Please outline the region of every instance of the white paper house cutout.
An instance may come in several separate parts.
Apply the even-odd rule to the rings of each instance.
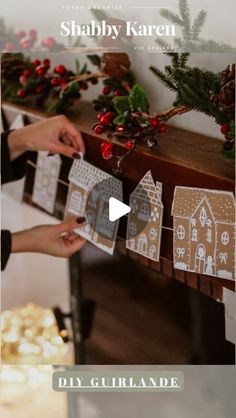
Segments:
[[[32,199],[34,203],[35,203],[45,210],[50,213],[54,213],[54,208],[57,189],[57,186],[61,163],[61,157],[58,155],[48,156],[48,151],[38,151],[36,170],[34,184]]]
[[[13,199],[16,201],[21,203],[23,199],[24,190],[25,186],[25,177],[22,178],[22,179],[6,184],[2,186],[2,191],[6,193]],[[21,114],[19,114],[14,120],[10,126],[10,130],[14,130],[16,129],[23,128],[24,126],[24,122],[23,118]]]
[[[161,232],[163,212],[162,195],[162,184],[159,182],[154,182],[151,171],[148,171],[130,196],[130,201],[131,211],[128,216],[127,232],[126,237],[126,248],[155,261],[159,261],[160,255]],[[147,217],[146,219],[145,208],[147,213]],[[140,231],[138,235],[136,231]]]
[[[101,249],[110,254],[113,254],[114,250],[119,221],[109,222],[109,198],[114,197],[119,200],[122,200],[122,185],[121,181],[97,168],[84,160],[82,159],[73,162],[69,175],[69,179],[70,183],[65,212],[65,217],[72,216],[85,216],[88,222],[81,228],[75,231],[80,235]]]
[[[176,186],[172,206],[172,215],[174,218],[173,246],[174,258],[174,268],[227,279],[234,280],[235,257],[235,209],[234,196],[232,192]]]

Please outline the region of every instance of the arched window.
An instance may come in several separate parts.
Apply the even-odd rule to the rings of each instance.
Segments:
[[[82,198],[81,193],[80,191],[73,191],[71,194],[69,201],[69,205],[68,206],[69,212],[76,214],[79,214],[81,209]]]
[[[155,240],[157,237],[157,232],[156,228],[151,228],[150,232],[150,236],[151,240]]]
[[[185,236],[185,227],[184,229],[183,225],[179,225],[177,229],[177,237],[181,240],[183,240]]]
[[[129,226],[129,230],[131,235],[134,236],[137,234],[137,227],[135,223],[133,222],[131,222]]]

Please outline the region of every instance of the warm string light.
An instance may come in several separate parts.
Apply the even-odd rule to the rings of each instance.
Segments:
[[[58,364],[63,360],[67,352],[67,346],[63,341],[63,339],[58,330],[55,318],[52,311],[35,305],[31,303],[22,308],[17,308],[2,313],[1,328],[1,335],[2,357],[3,362],[9,364]]]

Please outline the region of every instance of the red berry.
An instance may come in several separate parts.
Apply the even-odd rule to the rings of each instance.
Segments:
[[[159,131],[161,134],[166,132],[167,130],[167,126],[165,124],[161,123],[159,126]]]
[[[37,39],[37,31],[35,30],[30,30],[29,33],[30,40],[31,39],[34,41],[38,40]]]
[[[67,70],[66,70],[65,66],[61,64],[61,65],[56,66],[54,70],[55,73],[57,74],[64,75]]]
[[[223,145],[223,148],[226,150],[231,150],[232,149],[234,145],[234,141],[225,141]]]
[[[223,135],[227,134],[229,130],[229,126],[227,124],[223,124],[222,126],[221,124],[221,132]]]
[[[117,89],[118,90],[115,90],[113,94],[115,95],[113,96],[121,96],[122,94],[122,92],[121,91]]]
[[[31,71],[28,69],[27,69],[23,71],[23,76],[27,78],[29,78],[31,75]]]
[[[40,65],[41,63],[41,61],[37,59],[35,59],[32,63],[34,67],[36,67]]]
[[[35,70],[37,74],[37,75],[42,76],[44,76],[47,70],[44,66],[38,66],[38,68],[37,66]]]
[[[25,86],[26,85],[28,81],[26,77],[23,75],[19,77],[19,81],[21,85]]]
[[[106,149],[102,152],[102,157],[105,159],[111,159],[112,157],[112,152],[110,150]]]
[[[80,88],[83,90],[87,90],[88,89],[88,85],[87,82],[82,81],[81,83],[80,81]]]
[[[13,50],[14,46],[15,45],[11,42],[7,42],[5,45],[4,49],[7,51],[9,51]]]
[[[50,82],[51,85],[54,86],[59,86],[61,84],[61,80],[58,76],[57,78],[52,78]]]
[[[47,48],[51,49],[52,48],[56,45],[56,42],[54,38],[52,37],[47,37],[49,38],[45,38],[42,42],[42,45]]]
[[[105,114],[107,118],[109,118],[111,121],[114,117],[114,113],[111,111],[107,111],[109,112],[105,112],[107,113]]]
[[[104,129],[102,125],[99,124],[95,126],[94,129],[95,133],[100,135],[101,134],[104,132]]]
[[[150,119],[150,123],[153,127],[157,127],[161,124],[159,124],[159,120],[155,117],[151,117]]]
[[[41,94],[44,90],[44,87],[42,86],[37,86],[35,89],[35,93],[37,94]]]
[[[105,86],[104,87],[102,91],[102,92],[104,95],[108,95],[110,92],[111,91],[110,86],[107,85]]]
[[[22,39],[20,42],[21,47],[24,49],[29,49],[31,46],[32,45],[31,40],[27,39]]]
[[[66,89],[68,85],[68,81],[64,79],[60,79],[60,83],[64,90],[65,89]]]
[[[21,39],[25,37],[26,36],[26,32],[22,30],[21,30],[15,34],[19,39]]]
[[[98,83],[98,79],[97,78],[93,78],[90,80],[93,85],[96,85]]]
[[[125,144],[128,149],[132,149],[133,147],[133,141],[129,140],[125,142]]]
[[[50,60],[48,59],[44,59],[43,64],[48,70],[50,67]]]
[[[126,128],[124,125],[120,125],[116,126],[116,132],[122,133],[123,132],[127,129]]]
[[[105,126],[109,126],[111,122],[114,117],[114,113],[110,111],[102,115],[100,119],[100,123]]]
[[[97,118],[99,122],[100,121],[102,117],[103,115],[104,117],[104,112],[100,112],[97,114]]]
[[[17,96],[21,98],[24,98],[26,95],[26,93],[24,89],[19,89],[17,92]]]
[[[100,149],[102,153],[106,150],[111,151],[113,147],[113,144],[111,142],[105,141],[104,143],[103,141],[100,147]]]

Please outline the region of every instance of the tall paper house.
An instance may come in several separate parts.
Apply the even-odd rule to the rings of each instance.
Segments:
[[[234,280],[235,257],[235,206],[233,193],[222,191],[185,187],[177,186],[175,189],[172,207],[172,215],[174,218],[174,237],[173,241],[174,261],[174,268],[223,278],[231,280]]]
[[[48,152],[44,151],[38,151],[37,162],[33,192],[32,198],[33,202],[37,204],[48,212],[53,214],[54,208],[57,190],[58,180],[61,164],[61,157],[57,154],[52,156],[48,156]]]
[[[109,221],[109,198],[112,196],[119,200],[122,200],[122,185],[121,181],[81,159],[74,161],[69,174],[69,179],[70,183],[65,212],[65,217],[72,216],[85,216],[87,221],[85,225],[77,230],[78,234],[109,254],[113,254],[115,245],[119,220],[113,222]]]
[[[149,170],[129,197],[130,201],[131,211],[128,216],[127,232],[126,237],[126,248],[131,250],[155,261],[159,261],[160,253],[161,233],[163,212],[162,195],[162,184],[159,182],[154,182],[151,172]]]

